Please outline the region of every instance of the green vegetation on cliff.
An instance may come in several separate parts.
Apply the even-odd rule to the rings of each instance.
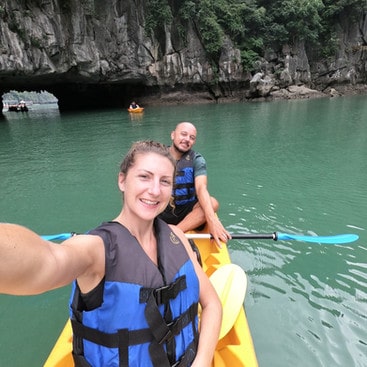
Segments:
[[[211,60],[216,64],[223,44],[223,39],[226,34],[241,52],[242,64],[246,70],[252,71],[254,62],[262,57],[266,51],[272,50],[277,51],[285,44],[292,45],[296,42],[303,41],[308,48],[317,50],[317,55],[320,59],[335,55],[337,42],[336,35],[336,27],[344,18],[357,21],[367,9],[367,0],[184,0],[180,1],[158,0],[148,0],[146,29],[147,33],[164,34],[165,27],[171,27],[173,19],[175,27],[179,30],[184,30],[187,20],[192,20],[201,38],[203,44]]]

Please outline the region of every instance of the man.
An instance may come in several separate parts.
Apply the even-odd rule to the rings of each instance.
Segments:
[[[169,148],[171,154],[176,160],[176,173],[175,184],[173,190],[173,205],[168,205],[166,210],[159,216],[168,223],[177,225],[184,232],[195,229],[207,222],[209,231],[216,243],[220,246],[220,241],[227,242],[231,237],[230,233],[225,229],[215,213],[219,207],[219,203],[215,198],[210,196],[207,187],[207,179],[206,162],[203,156],[199,153],[191,150],[196,141],[197,131],[194,125],[189,122],[180,122],[171,133],[172,144]]]

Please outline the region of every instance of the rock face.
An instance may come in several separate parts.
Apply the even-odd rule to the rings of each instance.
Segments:
[[[218,72],[214,72],[194,25],[188,20],[185,40],[178,36],[180,32],[174,23],[166,26],[163,34],[147,36],[145,29],[146,2],[142,0],[32,0],[8,0],[0,6],[0,94],[12,90],[46,90],[58,97],[60,109],[114,106],[126,107],[133,98],[146,103],[156,100],[181,102],[188,98],[188,94],[195,94],[198,100],[215,101],[225,98],[234,98],[238,99],[280,97],[305,96],[321,94],[315,90],[328,92],[329,87],[336,89],[339,84],[350,85],[365,84],[367,80],[367,17],[362,15],[359,24],[341,24],[339,33],[341,42],[337,58],[326,63],[310,61],[303,44],[299,43],[292,47],[285,45],[279,55],[269,50],[257,66],[257,73],[251,75],[242,69],[239,52],[229,38],[225,38],[219,59]],[[292,93],[289,86],[301,87]]]

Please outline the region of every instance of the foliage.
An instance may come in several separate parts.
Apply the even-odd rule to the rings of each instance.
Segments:
[[[147,34],[150,35],[156,32],[160,32],[166,25],[171,23],[172,19],[172,12],[167,0],[147,0],[147,12],[145,28]]]
[[[259,1],[266,9],[266,22],[269,26],[264,35],[268,42],[273,43],[293,43],[297,40],[308,41],[312,42],[316,40],[321,29],[321,19],[320,14],[323,10],[324,6],[322,0],[275,0],[273,1]]]
[[[196,20],[201,37],[204,45],[208,53],[212,55],[219,53],[221,47],[224,34],[223,29],[220,23],[220,19],[216,13],[216,0],[204,0],[200,2],[200,6],[197,7]]]
[[[262,47],[263,43],[262,39],[254,32],[250,35],[250,29],[256,29],[256,25],[261,24],[262,20],[263,8],[257,8],[254,0],[241,1],[239,0],[205,0],[197,1],[190,0],[181,2],[180,13],[183,19],[190,20],[194,23],[202,41],[203,46],[214,64],[217,64],[225,35],[229,37],[233,42],[241,46],[241,50],[247,50],[251,52],[243,52],[246,57],[246,64],[251,64],[251,60],[257,56],[258,46]]]
[[[285,44],[294,44],[299,41],[303,41],[308,47],[316,48],[319,55],[323,57],[332,55],[336,50],[337,40],[335,26],[339,19],[348,18],[360,19],[367,8],[367,0],[175,0],[148,0],[148,14],[146,26],[149,32],[155,32],[175,20],[175,25],[179,30],[178,34],[184,38],[182,22],[193,22],[209,58],[216,65],[223,44],[224,36],[228,36],[241,51],[242,63],[245,69],[251,70],[254,62],[262,56],[268,48],[278,49]]]
[[[334,21],[343,16],[354,17],[352,18],[360,17],[363,11],[367,11],[367,2],[364,0],[324,0],[325,6],[325,12],[322,16],[326,19],[334,20]]]
[[[336,25],[346,19],[350,22],[358,23],[361,19],[362,15],[367,12],[367,2],[359,0],[324,0],[325,8],[321,22],[323,27],[319,37],[321,46],[321,55],[327,58],[336,54],[338,46],[338,41],[336,29]]]
[[[257,53],[252,50],[242,50],[241,53],[241,59],[242,65],[244,69],[252,72],[254,69],[255,62],[258,60],[259,56]]]

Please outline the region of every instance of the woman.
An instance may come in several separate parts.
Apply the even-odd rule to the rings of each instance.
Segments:
[[[118,177],[118,185],[124,200],[121,212],[113,221],[105,223],[85,235],[75,236],[58,245],[45,241],[29,229],[13,224],[0,224],[0,292],[18,295],[36,294],[67,285],[75,279],[71,307],[71,317],[73,329],[73,353],[76,366],[192,366],[201,367],[210,365],[218,338],[221,321],[221,305],[214,289],[198,263],[182,231],[155,218],[164,210],[170,200],[174,176],[175,163],[165,146],[151,140],[134,143],[121,165]],[[202,309],[200,321],[200,337],[197,332],[197,305],[199,301]]]

